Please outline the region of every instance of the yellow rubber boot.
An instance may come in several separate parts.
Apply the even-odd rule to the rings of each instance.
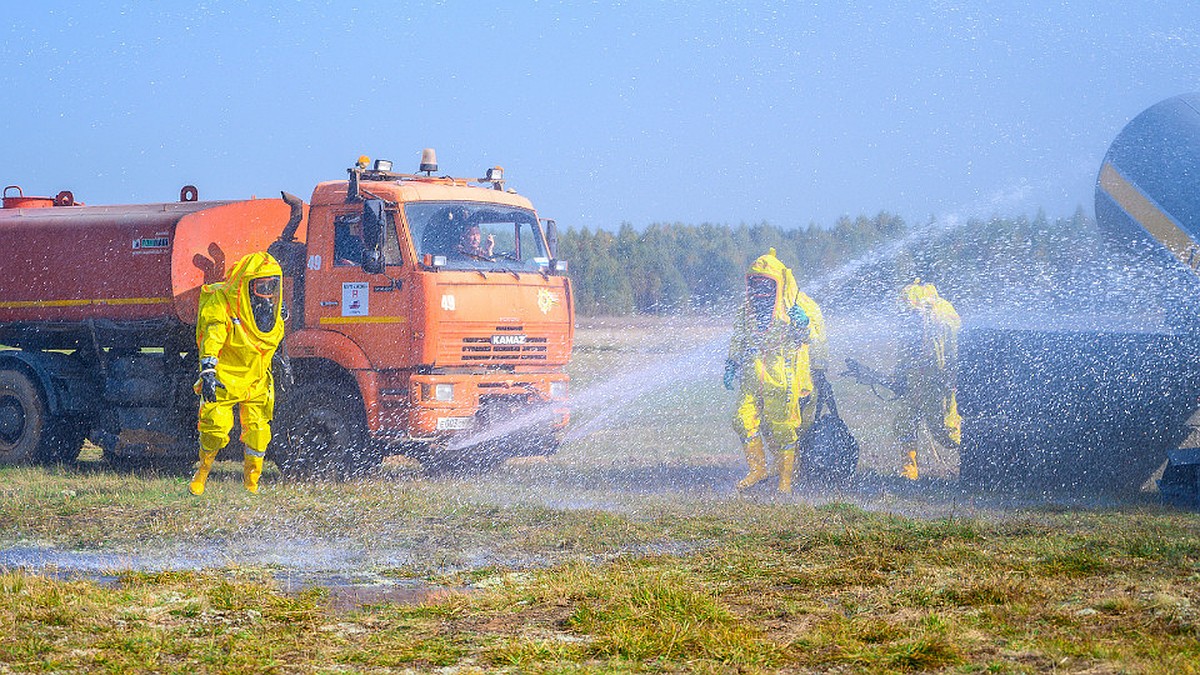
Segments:
[[[253,494],[257,494],[259,489],[258,483],[263,469],[264,458],[252,455],[248,453],[244,455],[244,485],[246,489]]]
[[[743,447],[749,467],[749,473],[737,483],[737,488],[744,490],[764,480],[768,475],[762,436],[755,436],[745,442]]]
[[[784,494],[791,494],[792,490],[792,479],[795,467],[795,449],[787,449],[780,454],[778,492]]]
[[[955,392],[951,391],[950,395],[944,405],[944,425],[949,439],[956,446],[961,444],[962,431],[961,427],[962,423],[962,418],[958,412]]]
[[[917,463],[917,452],[914,450],[908,452],[909,463],[902,468],[903,475],[910,480],[916,481],[919,477],[919,469]]]
[[[199,496],[204,493],[207,478],[217,455],[218,450],[207,451],[202,448],[199,453],[199,465],[192,479],[189,484],[189,491],[194,495]]]

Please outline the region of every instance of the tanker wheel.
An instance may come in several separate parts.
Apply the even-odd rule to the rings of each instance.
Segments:
[[[36,385],[23,373],[13,370],[0,370],[0,464],[15,464],[29,462],[37,458],[47,430],[48,412]]]
[[[351,479],[365,475],[379,466],[383,455],[369,447],[365,438],[365,425],[350,405],[342,404],[344,392],[333,386],[317,385],[303,388],[290,394],[287,407],[279,422],[276,438],[269,453],[284,476],[291,478]]]
[[[60,420],[51,416],[38,386],[25,373],[15,370],[0,370],[0,464],[72,461],[77,458],[83,444],[83,433],[81,427],[66,420]]]

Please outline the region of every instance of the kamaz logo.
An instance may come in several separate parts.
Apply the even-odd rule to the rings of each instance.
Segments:
[[[505,334],[503,335],[495,335],[491,336],[491,345],[523,345],[526,341],[526,336],[522,334]]]

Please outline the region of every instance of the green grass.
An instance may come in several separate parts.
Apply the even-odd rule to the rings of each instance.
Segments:
[[[1200,516],[1149,506],[1015,508],[945,491],[935,479],[912,486],[881,476],[859,492],[777,498],[767,490],[740,497],[729,489],[743,467],[728,422],[727,397],[716,381],[665,398],[643,397],[632,410],[574,439],[549,461],[512,463],[486,476],[427,478],[405,464],[390,465],[381,476],[355,483],[284,483],[271,468],[257,497],[243,492],[237,463],[221,462],[203,498],[188,496],[184,474],[113,471],[94,461],[75,467],[0,467],[0,552],[24,549],[68,555],[64,570],[0,570],[0,672],[429,672],[775,672],[1200,672]],[[614,341],[599,330],[581,330],[580,383],[641,354],[668,355],[680,332],[642,321]],[[284,579],[324,565],[343,574],[368,573],[430,591],[409,602],[385,595],[354,602],[337,583],[289,591]],[[129,564],[98,574],[71,573],[69,562],[115,552]]]
[[[385,668],[471,665],[526,672],[574,670],[713,671],[796,668],[901,672],[934,669],[1034,672],[1054,664],[1062,670],[1197,671],[1200,617],[1195,601],[1200,559],[1165,548],[1129,552],[1124,542],[1148,528],[1187,541],[1200,535],[1195,516],[1171,513],[1109,512],[1030,516],[1014,529],[1009,522],[919,522],[852,508],[730,502],[686,519],[682,508],[671,514],[594,518],[595,536],[650,542],[661,528],[698,544],[690,553],[664,554],[569,555],[553,565],[516,570],[500,567],[428,577],[429,582],[461,591],[415,604],[380,603],[346,611],[335,609],[325,588],[283,594],[267,570],[125,573],[113,584],[50,578],[18,571],[0,574],[0,624],[14,627],[0,636],[0,662],[13,669],[46,672],[62,669],[152,671],[189,668],[276,670],[317,667]],[[1056,562],[1079,550],[1106,550],[1105,567]],[[528,553],[546,554],[551,544],[526,542]]]

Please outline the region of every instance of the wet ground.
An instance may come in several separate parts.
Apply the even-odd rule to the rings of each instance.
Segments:
[[[429,523],[392,526],[367,539],[359,532],[307,532],[301,526],[233,536],[202,544],[158,542],[115,550],[65,550],[52,545],[23,543],[0,549],[0,570],[21,569],[32,573],[118,585],[126,572],[202,571],[221,573],[250,573],[272,577],[280,590],[295,593],[314,586],[326,588],[331,606],[345,609],[379,603],[417,603],[454,593],[468,593],[497,570],[517,570],[549,566],[571,559],[688,552],[703,543],[673,541],[668,537],[648,543],[615,545],[599,554],[556,549],[543,543],[516,542],[478,532],[478,522],[456,522],[450,514],[434,530]],[[683,513],[728,507],[739,502],[819,506],[835,502],[922,519],[955,518],[1004,519],[1059,511],[1157,508],[1157,495],[1146,492],[1105,496],[1092,495],[971,491],[949,478],[927,478],[914,482],[866,470],[842,490],[800,482],[791,496],[776,493],[774,477],[741,494],[732,487],[744,470],[733,457],[709,458],[703,465],[574,466],[569,457],[511,462],[490,475],[427,479],[403,469],[371,479],[369,486],[395,499],[416,481],[433,482],[439,491],[463,495],[464,502],[486,502],[493,509],[538,507],[552,512],[589,511],[639,518],[664,508]],[[424,580],[442,574],[476,575],[481,580],[448,587]],[[270,500],[272,481],[267,481],[261,499]],[[416,569],[427,573],[409,576]]]
[[[549,566],[574,558],[683,552],[704,544],[664,537],[579,551],[553,545],[553,535],[538,541],[514,540],[509,530],[490,531],[477,514],[492,509],[552,514],[585,511],[638,519],[666,510],[684,514],[727,508],[742,501],[817,507],[834,501],[910,517],[1004,519],[1047,511],[1157,508],[1157,495],[1146,489],[1108,495],[1070,491],[974,491],[956,481],[956,457],[928,455],[922,479],[913,483],[898,476],[899,464],[887,437],[890,409],[864,389],[844,380],[835,381],[840,408],[862,445],[860,473],[852,484],[838,490],[800,480],[793,496],[777,495],[773,478],[741,495],[733,487],[746,468],[729,422],[733,396],[719,386],[727,324],[712,320],[699,329],[668,324],[597,326],[579,330],[572,393],[576,403],[569,440],[554,458],[513,460],[493,472],[467,476],[425,476],[413,462],[390,460],[381,473],[354,489],[379,511],[369,533],[350,525],[313,524],[298,507],[272,501],[273,490],[283,490],[279,475],[269,470],[256,503],[269,527],[233,532],[207,541],[152,541],[71,551],[45,541],[25,541],[10,530],[0,545],[0,568],[117,584],[122,572],[250,570],[273,577],[281,589],[295,592],[315,585],[328,589],[331,603],[346,607],[381,602],[419,602],[442,593],[467,592],[494,570],[517,570]],[[389,504],[401,507],[413,491],[434,491],[449,506],[447,513],[422,521],[388,517]],[[81,485],[117,470],[98,462],[76,470]],[[878,353],[872,341],[838,346],[842,353],[869,357]],[[210,499],[241,490],[234,466]],[[466,583],[449,588],[422,580],[457,573]],[[182,474],[172,492],[166,501],[188,500]],[[300,504],[303,490],[294,489],[288,499]],[[697,352],[695,342],[702,338],[712,349]],[[118,502],[105,508],[137,508]]]
[[[447,588],[417,579],[398,579],[367,571],[355,572],[288,567],[263,571],[273,579],[277,589],[284,593],[296,593],[315,587],[326,589],[327,604],[333,609],[345,611],[369,605],[384,604],[418,604],[452,595],[472,592],[470,587]],[[18,569],[63,580],[88,580],[104,586],[120,587],[127,572],[155,572],[209,569],[203,563],[189,564],[185,558],[170,557],[161,552],[146,555],[56,550],[52,548],[21,546],[0,551],[0,570],[9,571]]]

